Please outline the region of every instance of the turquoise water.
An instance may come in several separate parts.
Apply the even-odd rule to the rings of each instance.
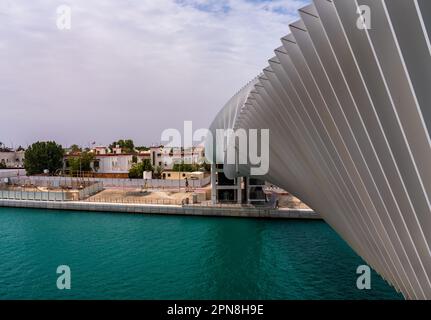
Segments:
[[[401,299],[377,274],[372,274],[372,291],[359,291],[356,287],[356,267],[364,263],[338,236],[326,223],[318,221],[277,221],[245,219],[156,216],[129,215],[0,208],[0,299],[342,299]],[[56,288],[56,270],[59,265],[70,265],[72,276],[72,290],[61,291]]]

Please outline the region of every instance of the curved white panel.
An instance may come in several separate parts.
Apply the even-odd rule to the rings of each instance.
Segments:
[[[270,129],[270,170],[262,178],[291,192],[319,212],[332,227],[385,279],[409,299],[431,299],[431,146],[430,141],[431,105],[431,46],[429,34],[431,26],[431,7],[427,0],[314,0],[312,4],[298,11],[302,19],[290,25],[291,33],[281,39],[282,46],[278,48],[261,75],[251,81],[230,100],[215,119],[211,127],[213,134],[219,129]],[[367,5],[372,12],[371,30],[358,28],[358,5]],[[230,177],[250,175],[250,166],[226,164],[225,173]],[[221,156],[216,159],[223,163],[226,159]]]

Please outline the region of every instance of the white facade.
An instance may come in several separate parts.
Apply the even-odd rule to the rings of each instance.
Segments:
[[[108,154],[108,148],[103,146],[99,146],[101,147],[96,147],[92,150],[94,154],[99,155],[104,155]]]
[[[183,162],[187,164],[199,164],[204,162],[205,152],[204,147],[195,147],[192,149],[186,149],[182,151],[177,149],[156,147],[152,147],[150,150],[151,160],[151,164],[155,167],[159,166],[166,170],[172,170],[175,164],[180,164]]]
[[[148,157],[143,155],[115,154],[109,154],[107,155],[96,155],[95,159],[98,163],[97,173],[108,174],[118,174],[122,173],[123,174],[128,173],[134,164],[133,159],[136,156],[138,163],[142,161]]]
[[[0,163],[3,163],[8,168],[22,168],[24,165],[24,159],[25,151],[12,151],[10,152],[0,152]]]
[[[128,173],[131,168],[133,164],[131,155],[108,155],[104,156],[96,156],[95,158],[99,165],[97,172],[100,173]]]

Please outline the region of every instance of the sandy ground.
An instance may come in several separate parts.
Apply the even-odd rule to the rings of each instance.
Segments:
[[[281,208],[300,209],[310,209],[309,207],[300,200],[297,198],[291,195],[287,194],[280,194],[279,197],[279,207]]]
[[[186,192],[183,189],[181,192],[175,191],[143,191],[140,189],[113,189],[107,189],[87,199],[87,201],[101,202],[126,203],[136,203],[178,205],[182,204],[187,198],[191,204],[192,192]],[[279,208],[302,209],[309,209],[309,207],[299,200],[290,194],[281,193],[277,195],[279,196]],[[19,186],[2,186],[1,190],[36,192],[62,192],[62,189],[49,189],[45,187],[27,187],[23,188]],[[79,191],[75,189],[65,191],[72,194]],[[202,190],[210,190],[210,186]]]
[[[116,189],[107,189],[91,197],[86,201],[103,202],[136,203],[159,204],[167,204],[180,205],[184,200],[188,199],[191,204],[192,191],[187,193],[184,191],[180,192],[176,191],[150,191],[144,192],[139,189],[132,190]],[[289,194],[279,194],[279,208],[302,209],[310,209],[302,201]]]
[[[174,204],[181,204],[182,201],[192,196],[192,193],[181,192],[159,191],[151,191],[143,192],[139,189],[133,190],[107,189],[89,198],[87,201],[106,202],[128,202],[132,203],[139,202],[137,203]]]

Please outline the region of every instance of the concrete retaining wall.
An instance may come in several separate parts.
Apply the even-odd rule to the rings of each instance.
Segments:
[[[26,175],[26,171],[23,169],[7,169],[3,170],[0,170],[0,179],[4,178],[8,178],[20,176],[24,176]]]
[[[46,202],[36,201],[6,200],[0,200],[0,207],[34,208],[41,209],[69,210],[76,211],[111,212],[142,214],[182,215],[199,216],[235,217],[260,218],[298,219],[317,220],[322,218],[317,214],[311,210],[269,209],[247,208],[228,208],[189,206],[144,205],[134,204],[121,204],[101,203],[79,202]]]
[[[70,184],[76,184],[83,180],[91,182],[102,182],[105,188],[110,188],[112,187],[117,188],[139,188],[144,186],[145,182],[143,179],[138,179],[134,180],[130,179],[120,179],[98,178],[85,178],[53,177],[35,176],[25,177],[26,178],[25,179],[36,185],[43,186],[50,184],[54,187],[58,187],[59,185]],[[165,180],[154,179],[145,181],[148,188],[171,189],[180,187],[185,189],[185,180]],[[201,188],[206,186],[211,183],[210,176],[201,180],[188,180],[189,184],[189,187],[196,188]],[[21,178],[10,178],[13,182],[24,178],[21,175]]]
[[[103,190],[103,183],[95,183],[77,192],[63,191],[20,191],[0,190],[0,199],[17,200],[49,201],[73,201],[82,200]]]

